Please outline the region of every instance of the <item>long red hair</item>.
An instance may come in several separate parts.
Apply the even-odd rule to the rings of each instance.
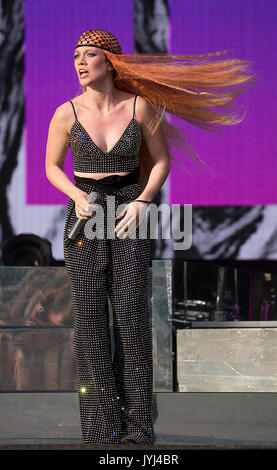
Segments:
[[[255,73],[249,73],[249,66],[252,62],[239,59],[222,59],[218,57],[228,52],[228,50],[199,55],[137,54],[115,54],[102,49],[108,60],[114,67],[114,81],[116,87],[144,97],[153,107],[155,111],[155,116],[148,127],[153,136],[158,126],[161,125],[165,138],[170,158],[182,165],[169,150],[171,145],[181,150],[198,163],[206,165],[184,137],[185,132],[166,120],[165,112],[177,116],[193,125],[208,131],[220,133],[219,125],[236,125],[244,119],[246,110],[241,117],[235,110],[243,107],[236,105],[231,105],[238,96],[245,91],[248,84],[257,80]],[[146,144],[142,141],[140,158],[146,180],[152,165],[152,160]],[[230,110],[218,112],[224,108]]]

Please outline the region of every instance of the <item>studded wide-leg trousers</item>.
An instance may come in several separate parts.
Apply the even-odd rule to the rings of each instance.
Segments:
[[[108,238],[106,222],[104,236],[97,238],[87,237],[88,231],[85,224],[75,240],[68,245],[64,244],[65,265],[67,269],[74,316],[74,351],[77,375],[81,427],[83,442],[88,444],[99,443],[120,443],[129,438],[133,439],[138,443],[152,444],[155,439],[151,412],[153,375],[151,318],[148,304],[150,243],[148,226],[146,238]],[[137,198],[141,193],[141,187],[136,183],[118,189],[115,193],[115,210],[125,201]],[[74,200],[69,199],[67,207],[63,241],[76,219]],[[112,306],[113,320],[114,353],[113,358],[110,331],[108,301],[108,295]],[[76,186],[89,194],[95,188],[90,183],[77,181]],[[98,202],[102,206],[107,223],[107,196],[103,191]],[[138,237],[138,227],[136,231]]]

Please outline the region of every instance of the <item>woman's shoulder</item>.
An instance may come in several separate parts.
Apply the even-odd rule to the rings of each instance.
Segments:
[[[75,120],[75,117],[72,105],[70,102],[71,101],[73,102],[73,106],[76,102],[76,98],[69,100],[59,105],[56,109],[54,114],[56,119],[62,121],[64,124],[68,132],[69,133],[72,126]]]
[[[153,106],[147,99],[140,95],[137,95],[136,104],[136,111],[137,121],[142,125],[140,126],[144,126],[154,118],[156,117],[156,113],[153,107]]]
[[[70,113],[70,110],[72,114],[72,106],[71,102],[72,102],[74,106],[77,103],[78,106],[78,100],[75,96],[75,98],[70,99],[67,101],[59,105],[56,109],[60,114],[64,114],[65,115]]]

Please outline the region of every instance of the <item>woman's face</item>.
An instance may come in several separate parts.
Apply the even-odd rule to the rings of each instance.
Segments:
[[[81,86],[85,87],[90,83],[104,78],[107,73],[107,62],[106,55],[98,48],[90,46],[77,47],[74,53],[74,64]],[[82,73],[82,70],[87,71]]]

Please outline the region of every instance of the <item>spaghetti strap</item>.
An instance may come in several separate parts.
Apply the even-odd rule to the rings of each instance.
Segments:
[[[133,114],[133,118],[134,120],[135,111],[135,107],[137,95],[135,96],[134,105]]]
[[[73,102],[70,100],[70,102],[72,105],[75,117],[76,121],[77,119],[78,121],[77,116]]]

